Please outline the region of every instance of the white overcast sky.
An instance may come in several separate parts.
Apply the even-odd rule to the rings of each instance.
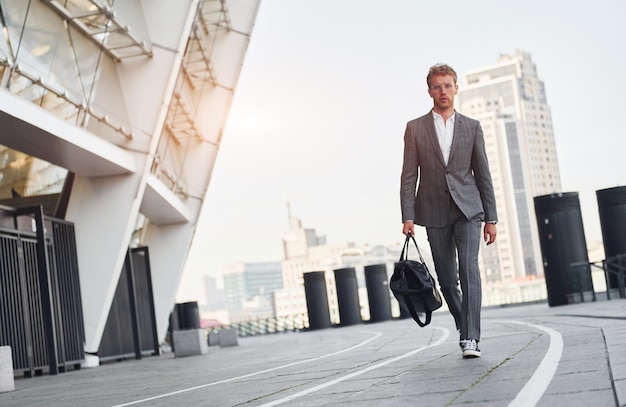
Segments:
[[[434,62],[448,62],[460,74],[496,62],[500,54],[511,54],[518,50],[530,53],[545,87],[552,113],[563,192],[579,192],[587,242],[602,240],[595,190],[626,185],[626,124],[624,107],[626,64],[626,1],[620,0],[547,1],[543,0],[512,1],[318,0],[262,0],[199,224],[176,299],[203,301],[201,275],[219,276],[224,266],[232,262],[281,261],[282,255],[281,237],[288,228],[287,201],[293,216],[301,218],[304,226],[326,235],[329,243],[345,242],[387,244],[401,241],[399,185],[405,122],[426,113],[432,105],[425,86],[426,71]]]

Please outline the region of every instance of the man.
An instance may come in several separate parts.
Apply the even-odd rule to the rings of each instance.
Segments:
[[[433,101],[433,109],[423,116],[407,123],[404,139],[404,159],[401,177],[401,189],[400,193],[403,227],[403,234],[414,233],[414,224],[425,226],[441,291],[455,320],[460,336],[460,344],[464,358],[481,357],[481,352],[478,346],[480,339],[481,280],[478,265],[481,223],[485,222],[483,237],[488,246],[495,241],[497,216],[494,192],[487,159],[482,129],[479,122],[462,115],[454,110],[454,98],[458,90],[456,71],[446,64],[438,64],[431,67],[427,76],[428,92]]]

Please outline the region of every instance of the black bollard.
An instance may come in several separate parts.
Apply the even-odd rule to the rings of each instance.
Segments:
[[[368,296],[368,301],[370,313],[370,322],[379,322],[391,319],[391,307],[386,264],[377,264],[375,265],[369,265],[364,267],[364,272],[366,285]]]
[[[548,302],[550,306],[564,305],[569,303],[567,295],[573,293],[570,269],[571,263],[588,263],[588,257],[578,193],[573,192],[534,197],[534,202],[548,296]],[[591,275],[589,270],[588,278],[580,279],[584,290],[591,289]]]
[[[351,267],[334,270],[338,306],[341,326],[346,326],[358,324],[362,322],[360,312],[360,308],[358,294],[358,288],[355,269]]]
[[[618,275],[616,256],[621,255],[626,256],[626,187],[615,187],[596,191],[605,256],[607,263],[611,263],[608,276],[608,285],[607,289],[619,289]]]
[[[324,271],[316,271],[303,274],[306,300],[309,320],[309,329],[313,330],[329,328],[331,325],[328,301],[327,289]]]

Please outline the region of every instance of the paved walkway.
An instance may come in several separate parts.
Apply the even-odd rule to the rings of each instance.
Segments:
[[[112,364],[57,375],[16,380],[16,391],[0,395],[0,406],[90,406],[277,406],[475,406],[626,406],[626,300],[619,299],[549,308],[546,303],[483,310],[482,358],[462,359],[452,319],[447,312],[436,312],[430,327],[420,328],[411,320],[401,320],[308,332],[284,334],[240,339],[238,347],[226,348],[211,347],[208,355],[176,358],[171,354]]]

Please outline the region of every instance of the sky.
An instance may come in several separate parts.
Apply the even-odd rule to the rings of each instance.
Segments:
[[[224,266],[236,262],[282,261],[281,237],[288,229],[288,205],[292,216],[302,219],[303,226],[327,237],[327,243],[390,244],[403,240],[399,196],[404,131],[407,121],[425,114],[432,106],[424,80],[429,67],[438,62],[446,62],[456,69],[462,89],[464,72],[495,63],[500,55],[523,51],[531,54],[551,108],[563,192],[578,192],[587,243],[601,240],[596,190],[626,185],[626,120],[622,120],[626,82],[626,1],[603,0],[568,2],[539,0],[515,1],[487,0],[481,1],[453,0],[444,2],[405,0],[262,0],[197,229],[177,294],[177,301],[203,300],[202,275],[221,276]]]

